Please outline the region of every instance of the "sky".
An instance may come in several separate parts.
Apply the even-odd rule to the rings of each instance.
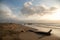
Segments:
[[[0,0],[0,22],[15,22],[19,21],[32,20],[39,21],[37,20],[44,20],[46,23],[46,20],[50,21],[51,20],[55,20],[53,21],[58,20],[60,20],[60,7],[59,9],[60,5],[60,0]],[[44,21],[42,21],[42,22],[43,22]]]

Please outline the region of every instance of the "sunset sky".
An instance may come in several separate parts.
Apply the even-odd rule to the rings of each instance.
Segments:
[[[57,20],[60,20],[60,0],[0,0],[0,22],[11,21],[16,21],[29,20],[55,20],[53,21]]]

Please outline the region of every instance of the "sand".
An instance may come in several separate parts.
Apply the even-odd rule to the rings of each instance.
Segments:
[[[0,23],[0,40],[60,40],[60,38],[56,36],[53,34],[50,36],[46,36],[38,35],[32,32],[28,32],[28,30],[34,30],[35,32],[35,29],[19,24],[9,23]]]

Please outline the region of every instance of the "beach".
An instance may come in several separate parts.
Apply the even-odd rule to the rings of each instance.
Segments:
[[[60,40],[60,37],[56,35],[58,33],[59,36],[59,31],[58,30],[53,31],[52,34],[50,36],[42,36],[42,35],[37,35],[36,33],[33,32],[29,32],[28,30],[33,30],[33,31],[36,31],[37,30],[31,27],[25,25],[25,26],[20,24],[14,24],[14,23],[3,23],[2,24],[0,23],[0,33],[2,33],[0,34],[0,40]],[[45,31],[48,30],[49,31],[49,29],[46,29],[46,28],[44,29],[44,28],[40,28],[39,31],[44,31],[45,30]],[[44,29],[44,30],[43,29]],[[46,29],[46,30],[45,29]],[[38,30],[37,31],[38,31]],[[55,34],[54,34],[55,33]]]

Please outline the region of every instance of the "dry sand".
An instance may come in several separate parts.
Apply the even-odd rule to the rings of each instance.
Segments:
[[[27,32],[27,30],[34,30],[35,32],[35,29],[21,25],[10,23],[0,23],[0,40],[60,40],[60,38],[55,36],[53,33],[51,36],[44,36],[38,35],[32,32]],[[41,37],[43,38],[40,38]]]

